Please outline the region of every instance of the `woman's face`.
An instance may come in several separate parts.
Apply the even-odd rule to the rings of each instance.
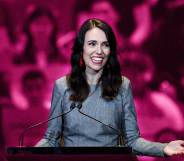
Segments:
[[[38,18],[33,21],[30,26],[30,31],[34,39],[44,40],[48,40],[50,37],[53,30],[53,25],[49,18],[46,16],[42,16]]]
[[[83,52],[83,56],[84,62],[86,66],[86,71],[91,72],[97,72],[101,70],[103,68],[107,61],[110,53],[110,47],[106,36],[104,31],[96,27],[86,32],[84,41]]]

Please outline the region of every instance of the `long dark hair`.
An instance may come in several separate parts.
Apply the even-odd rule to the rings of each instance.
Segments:
[[[42,7],[38,6],[32,11],[32,12],[27,19],[23,28],[23,30],[26,35],[28,39],[28,41],[24,51],[24,57],[25,61],[26,61],[30,63],[35,63],[35,52],[33,39],[30,31],[30,27],[31,23],[40,17],[44,16],[48,17],[48,18],[51,22],[53,26],[53,30],[51,34],[51,36],[49,42],[51,44],[51,48],[49,52],[47,57],[49,61],[52,61],[50,62],[57,60],[55,61],[59,60],[60,57],[58,49],[56,43],[57,39],[57,35],[58,29],[56,20],[54,16],[51,11],[47,8]]]
[[[111,100],[117,96],[120,87],[122,82],[120,67],[120,65],[118,61],[116,51],[117,53],[116,39],[111,27],[108,24],[101,20],[97,19],[89,19],[84,22],[79,31],[76,38],[73,46],[73,50],[71,58],[71,63],[72,69],[70,75],[67,76],[67,81],[68,85],[72,92],[71,97],[70,95],[70,100],[82,102],[88,97],[90,91],[89,86],[86,80],[85,71],[85,64],[81,65],[80,61],[83,50],[84,41],[86,32],[91,29],[95,27],[97,27],[103,31],[104,31],[110,46],[110,54],[106,64],[105,65],[102,74],[96,86],[101,85],[102,93],[102,98],[106,99],[107,100]]]
[[[5,27],[7,30],[8,35],[11,42],[11,43],[15,43],[17,38],[16,39],[16,34],[15,32],[13,23],[12,18],[12,13],[10,11],[10,7],[9,9],[8,3],[4,2],[6,1],[1,1],[0,4],[0,26]]]

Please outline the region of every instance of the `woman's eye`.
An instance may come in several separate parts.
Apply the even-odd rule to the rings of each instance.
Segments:
[[[109,43],[104,43],[103,46],[107,48],[109,48],[109,46],[110,48]]]
[[[95,46],[97,44],[95,42],[91,42],[87,45],[91,46]]]

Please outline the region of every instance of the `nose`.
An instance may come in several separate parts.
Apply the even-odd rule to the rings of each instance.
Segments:
[[[102,48],[100,44],[99,46],[98,44],[96,53],[98,54],[102,54],[103,50],[102,52]]]

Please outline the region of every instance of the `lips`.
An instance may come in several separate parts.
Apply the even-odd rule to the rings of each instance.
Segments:
[[[99,57],[93,56],[95,57],[91,57],[91,59],[94,64],[102,64],[104,58],[103,57]]]

